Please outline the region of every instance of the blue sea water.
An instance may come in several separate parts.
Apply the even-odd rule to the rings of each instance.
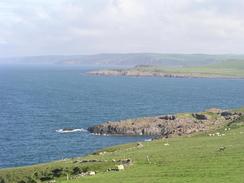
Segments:
[[[201,111],[210,107],[233,108],[244,106],[244,80],[212,79],[161,78],[159,77],[103,77],[89,76],[84,74],[89,68],[65,66],[6,66],[0,65],[0,167],[12,167],[32,164],[65,158],[81,156],[107,146],[129,142],[143,140],[143,137],[125,137],[97,136],[81,131],[73,133],[59,133],[55,131],[62,128],[70,128],[85,129],[90,126],[110,120],[115,120],[180,112]]]

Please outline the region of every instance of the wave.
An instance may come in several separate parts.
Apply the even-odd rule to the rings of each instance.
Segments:
[[[62,129],[55,130],[57,131],[55,132],[62,133],[68,133],[81,132],[87,132],[87,130],[82,128],[78,129],[64,128]]]
[[[149,142],[153,140],[150,138],[148,139],[143,140],[146,142]]]

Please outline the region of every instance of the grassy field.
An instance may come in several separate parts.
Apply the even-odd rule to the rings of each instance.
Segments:
[[[244,78],[244,60],[230,60],[228,61],[224,61],[220,63],[216,64],[211,64],[206,66],[190,67],[182,67],[174,68],[159,66],[152,66],[150,67],[144,66],[133,68],[131,69],[144,72],[148,72],[165,73],[178,75],[177,74],[188,76],[199,77],[237,77]]]
[[[172,183],[192,182],[205,183],[211,183],[218,182],[225,183],[234,182],[239,183],[244,181],[244,150],[243,152],[244,146],[244,127],[230,131],[223,137],[217,137],[201,136],[170,139],[168,142],[170,146],[165,146],[166,140],[144,143],[144,148],[125,151],[122,150],[105,156],[103,157],[108,159],[113,158],[123,158],[131,157],[134,161],[134,165],[122,172],[106,173],[101,173],[93,177],[84,177],[79,180],[67,181],[62,181],[67,183],[90,182],[106,183],[113,182],[153,183],[159,182]],[[222,146],[227,148],[223,151],[217,150]],[[149,158],[150,163],[147,160],[147,155]]]
[[[194,182],[201,183],[225,183],[234,182],[239,183],[244,182],[244,125],[243,127],[244,119],[241,119],[218,131],[199,134],[189,137],[181,137],[157,140],[150,142],[142,142],[143,147],[138,148],[137,143],[128,144],[111,147],[92,154],[88,156],[64,160],[33,166],[8,169],[4,169],[0,170],[0,183],[16,183],[30,183],[41,182],[40,179],[49,181],[54,178],[56,182],[69,183],[116,183],[126,183],[130,182],[135,183],[170,183]],[[112,171],[106,172],[107,169],[116,167],[119,163],[113,160],[132,159],[133,164],[129,166],[123,171]],[[97,171],[95,176],[78,177],[78,173],[90,171]],[[100,162],[95,162],[81,163],[82,160],[100,160]],[[218,133],[226,135],[216,136],[209,136],[209,133]],[[236,111],[243,111],[244,109],[240,109]],[[227,131],[225,128],[231,128]],[[68,176],[69,180],[66,180]]]

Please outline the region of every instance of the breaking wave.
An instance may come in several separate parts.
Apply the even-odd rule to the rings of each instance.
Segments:
[[[65,129],[60,129],[56,130],[56,132],[61,133],[68,133],[81,132],[87,132],[87,130],[82,128],[78,129],[67,129],[63,128]]]

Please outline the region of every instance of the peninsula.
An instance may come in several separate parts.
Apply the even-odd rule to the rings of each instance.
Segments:
[[[204,66],[183,66],[179,67],[175,66],[153,65],[138,65],[134,67],[128,68],[116,69],[105,69],[92,71],[88,72],[89,75],[106,76],[121,76],[150,77],[155,76],[160,77],[164,77],[187,78],[230,78],[235,79],[244,78],[244,60],[230,60],[226,61],[222,61],[218,63],[209,63]]]
[[[108,121],[108,122],[90,127],[87,129],[92,133],[102,135],[127,135],[132,136],[139,135],[150,136],[156,138],[172,137],[177,136],[189,135],[198,132],[202,132],[209,131],[220,128],[232,122],[240,119],[244,117],[244,113],[232,111],[213,108],[199,113],[181,113],[174,115],[164,115],[152,117],[147,117],[135,119],[130,119],[113,122]]]
[[[213,108],[204,112],[194,113],[184,113],[172,115],[166,115],[128,120],[124,120],[119,122],[110,122],[88,128],[90,132],[101,134],[122,135],[157,135],[158,138],[149,142],[139,142],[115,146],[103,149],[86,156],[68,159],[42,164],[24,167],[0,169],[0,183],[52,183],[59,182],[63,183],[96,182],[106,183],[121,182],[168,182],[169,180],[175,182],[221,182],[225,183],[234,182],[241,182],[243,178],[244,165],[243,152],[244,145],[243,141],[244,129],[244,108],[232,110],[224,110]],[[187,138],[181,137],[183,135],[187,135]]]

